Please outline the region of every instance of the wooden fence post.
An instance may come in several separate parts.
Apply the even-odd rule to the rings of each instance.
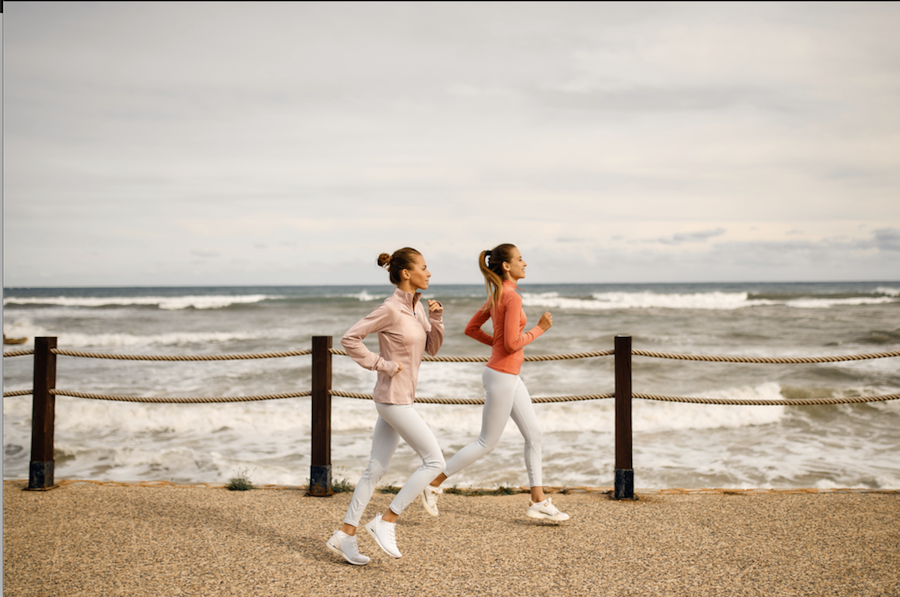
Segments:
[[[33,384],[32,440],[28,490],[48,490],[57,487],[54,482],[54,434],[55,412],[55,395],[50,393],[50,389],[55,389],[57,356],[50,350],[57,347],[57,337],[35,337]]]
[[[615,459],[615,476],[614,499],[634,499],[634,475],[632,457],[632,376],[631,357],[632,337],[619,335],[615,337],[615,442],[616,446]]]
[[[311,436],[311,456],[310,479],[308,495],[319,497],[332,496],[331,459],[331,398],[330,394],[332,379],[332,356],[329,350],[332,345],[332,336],[313,336],[312,341]]]

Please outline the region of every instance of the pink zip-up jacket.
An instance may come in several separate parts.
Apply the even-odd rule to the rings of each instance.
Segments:
[[[341,343],[351,358],[364,368],[379,372],[373,394],[375,403],[407,405],[414,403],[419,367],[425,352],[433,356],[437,354],[443,342],[444,328],[441,312],[428,313],[427,306],[420,303],[421,293],[411,294],[398,289],[372,312],[349,329],[341,339]],[[380,355],[372,352],[362,343],[367,334],[378,333]],[[398,371],[398,363],[403,365],[402,371]]]
[[[522,306],[522,299],[516,291],[517,287],[513,281],[504,280],[502,298],[490,311],[479,310],[471,319],[465,329],[465,334],[492,347],[492,354],[486,366],[499,372],[518,375],[524,360],[524,347],[543,334],[543,329],[537,326],[526,333],[522,333],[528,320]],[[481,329],[489,318],[493,323],[493,335],[488,334]]]

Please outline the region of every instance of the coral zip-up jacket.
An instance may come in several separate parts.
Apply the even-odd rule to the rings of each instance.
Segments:
[[[409,405],[414,403],[418,370],[425,352],[433,356],[437,354],[443,342],[444,330],[441,311],[426,315],[426,309],[419,301],[421,293],[411,294],[398,289],[367,316],[350,328],[341,339],[341,343],[351,358],[364,368],[378,372],[373,401],[381,403]],[[363,338],[372,333],[378,333],[380,355],[372,352],[363,344]],[[402,371],[398,371],[398,363],[403,365]]]
[[[516,291],[516,285],[513,281],[504,280],[501,300],[488,312],[481,309],[473,316],[465,329],[466,335],[492,347],[492,354],[486,366],[500,372],[518,375],[524,360],[524,347],[543,334],[543,329],[538,326],[523,334],[528,319],[522,307],[522,299]],[[493,323],[493,337],[480,329],[489,318]]]

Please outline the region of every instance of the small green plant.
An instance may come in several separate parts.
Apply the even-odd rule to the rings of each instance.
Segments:
[[[393,485],[388,485],[377,488],[379,492],[385,494],[398,494],[401,488]]]
[[[242,469],[237,472],[235,476],[230,479],[228,484],[224,488],[234,491],[243,491],[250,490],[255,488],[249,478],[250,473],[248,473],[247,469]]]
[[[468,496],[490,496],[513,495],[520,493],[520,489],[516,487],[504,485],[499,486],[497,489],[492,490],[473,488],[461,489],[454,485],[453,487],[444,489],[444,493]]]
[[[347,478],[343,476],[346,470],[344,466],[340,466],[340,471],[342,475],[339,479],[335,476],[332,480],[331,489],[332,493],[354,492],[355,487]]]
[[[355,486],[349,482],[349,480],[345,478],[341,478],[340,480],[332,480],[332,486],[331,488],[333,493],[354,492]]]

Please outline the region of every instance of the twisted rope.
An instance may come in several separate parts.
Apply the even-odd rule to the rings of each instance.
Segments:
[[[29,349],[27,350],[17,350],[5,352],[3,354],[4,357],[9,357],[22,356],[34,354],[34,349]]]
[[[311,354],[311,349],[293,351],[248,354],[243,353],[220,355],[187,355],[183,356],[161,355],[135,355],[100,353],[58,349],[50,349],[54,354],[75,357],[146,361],[212,361],[275,358],[301,356]]]
[[[615,350],[607,350],[605,351],[599,351],[550,355],[539,355],[525,356],[524,360],[530,362],[535,362],[589,358],[614,355]],[[425,355],[422,361],[431,362],[475,363],[480,362],[487,362],[490,357],[484,356],[433,356]],[[337,349],[329,349],[329,353],[333,355],[345,356],[349,356],[346,351]]]
[[[55,389],[51,389],[50,394],[89,399],[103,400],[148,403],[195,404],[245,402],[303,397],[312,395],[310,391],[306,391],[272,394],[249,396],[221,397],[189,397],[185,398],[165,397],[140,397],[97,394]]]
[[[854,361],[895,357],[900,356],[900,351],[854,355],[849,355],[818,357],[749,357],[718,355],[691,355],[638,350],[632,350],[632,355],[656,358],[712,362],[770,364],[809,364]],[[86,352],[53,348],[51,352],[58,355],[87,358],[146,361],[207,361],[240,360],[293,357],[312,354],[310,349],[291,351],[260,353],[243,353],[220,355],[189,355],[183,356],[161,355],[134,355]],[[598,351],[549,355],[533,355],[523,357],[526,362],[540,362],[611,356],[615,354],[614,350]],[[431,362],[476,363],[489,361],[489,356],[431,356],[425,355],[422,361]],[[4,357],[24,356],[34,354],[34,349],[4,352]],[[331,355],[348,356],[347,352],[339,349],[327,349]]]
[[[895,400],[900,398],[900,393],[876,396],[810,399],[774,400],[751,400],[683,397],[641,393],[632,393],[633,398],[659,401],[702,404],[758,406],[800,406],[854,404]],[[249,396],[223,397],[191,397],[185,398],[163,397],[141,397],[88,393],[56,389],[51,389],[50,394],[89,399],[146,403],[171,403],[176,404],[205,403],[226,403],[271,400],[310,396],[312,391],[306,391]],[[532,397],[532,403],[556,403],[615,398],[615,393]],[[453,405],[484,405],[484,398],[457,398],[417,397],[415,401],[419,403]],[[338,391],[328,391],[331,396],[373,400],[373,394]],[[31,395],[31,389],[5,392],[4,397]]]
[[[566,402],[599,399],[613,398],[616,395],[613,393],[601,394],[572,395],[541,397],[532,397],[532,403],[538,403]],[[484,398],[450,398],[428,397],[416,397],[414,402],[429,404],[462,405],[483,405],[485,401]],[[370,400],[374,399],[372,394],[337,391],[328,391],[331,396],[345,397],[359,399]]]
[[[828,363],[833,362],[852,361],[893,357],[900,356],[900,351],[854,355],[831,356],[821,357],[798,357],[794,358],[764,357],[718,356],[689,355],[638,350],[632,350],[632,355],[659,358],[714,362],[749,363],[790,364]]]
[[[751,400],[681,397],[639,393],[632,393],[633,398],[661,401],[701,404],[759,406],[765,405],[790,406],[834,405],[843,404],[855,404],[871,402],[887,401],[900,399],[900,393],[876,396],[811,399],[771,400]]]

